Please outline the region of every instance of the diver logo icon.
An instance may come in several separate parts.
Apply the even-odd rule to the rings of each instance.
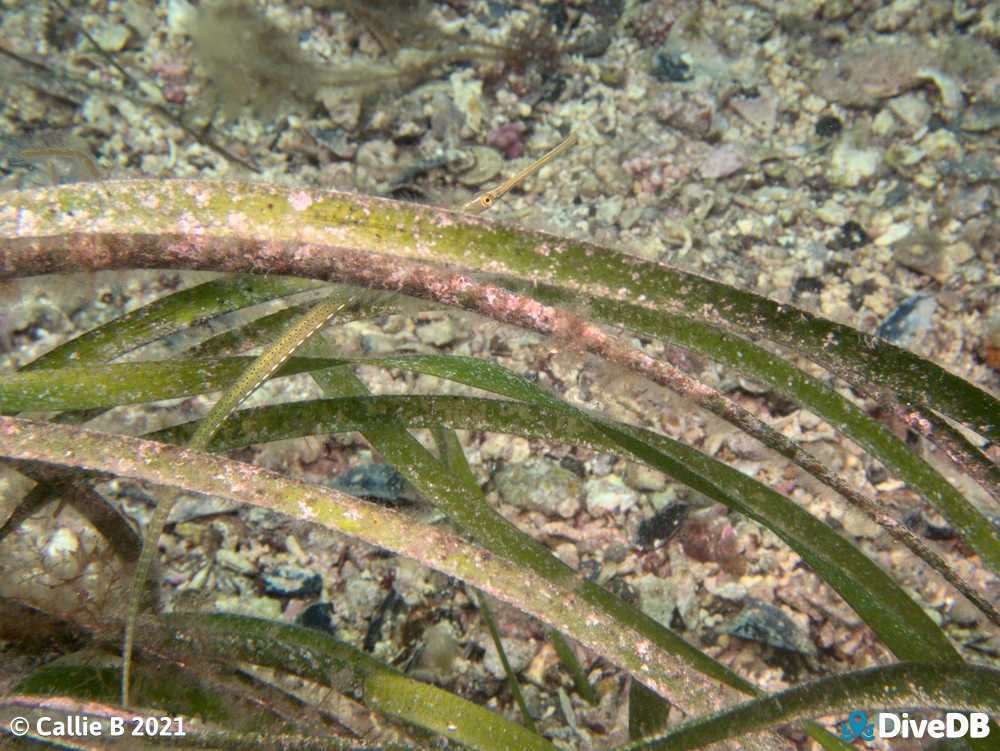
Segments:
[[[860,711],[854,711],[849,715],[847,720],[839,725],[840,738],[845,742],[850,742],[857,738],[869,741],[874,739],[874,723],[868,723],[865,713]]]

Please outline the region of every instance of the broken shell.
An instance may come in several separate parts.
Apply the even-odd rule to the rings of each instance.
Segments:
[[[501,170],[503,158],[499,152],[491,147],[483,146],[468,147],[463,155],[463,164],[459,167],[461,171],[457,178],[460,183],[467,186],[478,186],[495,178]]]

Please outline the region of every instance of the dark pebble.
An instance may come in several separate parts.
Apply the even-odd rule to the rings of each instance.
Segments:
[[[332,478],[329,482],[330,486],[340,491],[368,499],[395,502],[399,501],[407,485],[405,478],[391,465],[382,463],[374,463],[353,468]]]
[[[335,630],[332,617],[334,611],[331,603],[327,602],[315,603],[306,608],[297,618],[298,625],[335,635]]]
[[[688,504],[677,502],[663,507],[651,517],[640,522],[637,531],[636,542],[640,547],[651,548],[659,542],[667,540],[675,534],[686,517],[689,509]]]
[[[824,289],[825,284],[820,278],[808,276],[798,277],[794,284],[794,290],[796,294],[809,293],[819,293]]]
[[[910,186],[901,182],[895,185],[886,192],[883,208],[891,208],[904,202],[907,200],[911,192]]]
[[[780,609],[772,605],[750,599],[742,612],[733,619],[726,628],[727,633],[746,639],[778,648],[809,655],[815,653],[815,648],[789,617]]]
[[[876,486],[886,481],[889,475],[885,467],[877,464],[871,465],[866,472],[866,476],[869,482],[872,486]]]
[[[583,34],[570,48],[569,52],[592,58],[602,56],[608,48],[612,40],[610,33],[603,29],[600,29]]]
[[[655,77],[661,80],[676,82],[683,82],[691,80],[693,77],[689,65],[680,58],[669,54],[661,50],[656,55],[653,62],[652,72]]]
[[[936,304],[929,295],[916,295],[905,300],[896,307],[876,329],[875,335],[890,342],[900,343],[904,341],[917,330],[928,325],[930,316]]]
[[[931,540],[950,540],[954,539],[958,536],[956,531],[953,527],[946,525],[936,525],[928,522],[920,511],[915,511],[905,517],[904,523],[910,531]]]
[[[260,574],[260,579],[263,594],[270,597],[299,599],[318,596],[322,590],[322,579],[321,575],[300,569],[285,567],[278,567],[270,571]]]
[[[586,478],[586,468],[583,462],[579,459],[570,455],[566,455],[561,458],[559,464],[562,468],[574,473],[581,478]]]
[[[843,127],[842,123],[837,117],[830,115],[825,115],[818,120],[815,127],[815,131],[817,135],[826,138],[830,138],[836,136],[841,132]]]
[[[928,131],[932,131],[948,127],[948,122],[940,113],[934,112],[930,117],[926,126]]]
[[[869,242],[869,237],[863,228],[855,220],[848,220],[840,229],[837,239],[838,246],[844,248],[852,250],[862,247]]]
[[[607,589],[617,596],[629,605],[637,606],[639,602],[639,595],[635,588],[624,578],[620,575],[615,575],[607,583]]]

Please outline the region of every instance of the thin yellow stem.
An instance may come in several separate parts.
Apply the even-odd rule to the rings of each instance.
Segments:
[[[267,348],[222,395],[199,425],[186,446],[190,449],[203,451],[224,421],[262,384],[298,351],[305,342],[335,316],[358,307],[358,297],[346,300],[330,299],[317,304]],[[130,590],[122,656],[123,665],[121,691],[122,706],[129,707],[132,660],[136,626],[146,582],[157,548],[157,544],[175,500],[175,496],[164,496],[159,499],[144,532],[141,552]]]

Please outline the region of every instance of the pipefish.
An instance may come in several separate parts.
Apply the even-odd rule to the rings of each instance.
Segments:
[[[479,213],[491,207],[499,198],[550,161],[558,156],[574,144],[578,140],[577,132],[573,131],[560,143],[540,158],[498,186],[480,195],[462,206],[462,210],[471,213]]]

